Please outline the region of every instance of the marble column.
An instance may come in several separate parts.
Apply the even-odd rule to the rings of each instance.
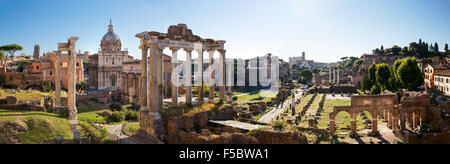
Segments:
[[[177,53],[179,49],[177,48],[170,48],[172,52],[172,76],[171,74],[172,81],[171,86],[172,84],[172,104],[174,105],[178,105],[178,82],[179,78],[178,73],[179,73],[177,65],[178,64]]]
[[[77,38],[70,38],[68,43],[70,46],[70,50],[68,51],[69,61],[68,71],[69,75],[68,80],[68,104],[69,116],[69,120],[77,120],[77,116],[76,99],[76,73],[76,53],[74,52],[75,46],[75,42],[79,39]]]
[[[163,65],[164,59],[163,48],[158,48],[158,52],[157,69],[157,74],[158,92],[158,98],[159,106],[162,107],[163,105],[163,101],[164,97],[163,90],[164,75],[163,72],[164,74],[163,68],[164,70],[164,63]]]
[[[209,102],[212,103],[214,102],[215,92],[214,83],[215,83],[214,76],[214,67],[213,69],[214,63],[214,52],[215,51],[212,50],[208,51],[209,55],[209,85],[208,83],[209,89]]]
[[[141,79],[140,86],[141,109],[139,110],[144,111],[148,111],[149,109],[149,104],[147,103],[148,89],[148,51],[148,47],[142,46],[139,48],[142,50],[141,69]]]
[[[159,109],[160,109],[160,103],[159,99],[160,97],[158,83],[158,68],[159,70],[158,63],[158,46],[156,45],[151,45],[150,48],[150,54],[149,73],[149,88],[150,94],[148,98],[149,104],[150,112],[154,113],[158,113]]]
[[[337,68],[337,84],[340,84],[340,72],[338,71],[340,71],[338,66]]]
[[[129,90],[128,85],[128,74],[124,73],[123,74],[122,87],[123,97],[124,95],[123,99],[125,102],[128,101],[129,93],[128,88]]]
[[[186,103],[192,103],[192,67],[191,56],[193,49],[185,49],[186,53],[186,61],[185,65],[186,73],[185,71],[186,82],[185,87],[186,85]]]
[[[59,51],[58,50],[56,54],[55,73],[55,105],[56,107],[60,107],[61,105],[61,52]]]
[[[130,74],[126,80],[127,80],[127,83],[129,83],[128,95],[128,99],[129,103],[133,104],[133,98],[135,94],[135,84],[133,78],[134,80],[134,75],[132,74]]]
[[[378,124],[377,120],[378,122],[376,115],[373,116],[376,116],[372,118],[372,133],[378,133],[378,129],[377,128],[378,125],[377,122]]]
[[[332,74],[331,76],[332,72],[330,65],[328,63],[329,73],[329,82],[331,85],[332,81]]]
[[[219,99],[222,103],[225,99],[225,62],[225,50],[219,50],[220,54],[219,67]]]
[[[227,102],[228,104],[232,104],[233,100],[233,96],[232,89],[234,82],[233,78],[234,74],[234,62],[227,62],[228,66],[229,67],[225,66],[226,67],[227,67],[226,71],[227,77],[227,90],[228,88],[227,97]],[[234,61],[233,59],[232,61]]]
[[[198,103],[202,104],[204,102],[203,89],[203,58],[203,50],[201,49],[200,49],[196,51],[198,51],[198,80],[199,84],[198,89]]]
[[[142,81],[140,77],[139,79],[139,74],[135,74],[134,76],[135,80],[135,84],[134,89],[135,93],[134,94],[133,100],[135,103],[135,105],[137,105],[141,102],[140,98],[142,97],[140,96],[142,91],[141,90],[142,85],[141,84],[142,82],[140,81]]]
[[[338,81],[337,76],[337,69],[335,66],[334,71],[334,83],[337,84],[338,83],[337,79]]]

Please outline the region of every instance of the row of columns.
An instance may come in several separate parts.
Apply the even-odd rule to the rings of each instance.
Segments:
[[[151,91],[149,92],[141,92],[141,104],[144,109],[148,108],[153,112],[155,112],[163,106],[164,92],[164,65],[163,48],[151,45],[149,47],[141,46],[142,54],[142,60],[141,65],[142,71],[141,80],[142,78],[141,87],[143,91]],[[186,53],[185,73],[186,87],[186,103],[192,103],[192,53],[195,49],[185,49]],[[172,102],[174,105],[178,105],[178,86],[174,85],[178,83],[179,78],[178,75],[178,54],[179,48],[169,48],[172,52],[172,69],[174,73],[172,76]],[[225,101],[225,50],[219,50],[220,54],[219,68],[219,97],[220,101]],[[196,50],[199,54],[198,65],[199,79],[198,102],[203,104],[203,50]],[[209,102],[214,102],[214,79],[213,68],[214,60],[213,58],[214,50],[209,51],[209,82]],[[229,91],[227,102],[231,103],[232,101],[231,86],[228,86],[228,93]],[[148,51],[150,48],[150,62],[147,61]]]
[[[351,114],[350,127],[351,133],[352,135],[356,135],[357,133],[357,113],[353,113]],[[372,117],[372,132],[370,133],[374,134],[379,133],[377,128],[378,124],[377,119],[378,114],[376,113],[371,113]],[[335,118],[337,114],[336,112],[334,115],[330,116],[330,125],[329,123],[330,129],[330,133],[334,133],[336,132],[335,125]]]
[[[334,83],[339,84],[340,82],[340,72],[339,67],[334,68],[332,72],[332,68],[328,65],[329,71],[329,77],[330,83]]]

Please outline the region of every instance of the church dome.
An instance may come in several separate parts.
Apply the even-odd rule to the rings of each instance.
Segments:
[[[120,52],[121,50],[121,42],[119,36],[115,33],[114,32],[112,22],[110,22],[110,24],[108,27],[108,31],[103,37],[101,41],[101,50],[105,52]]]

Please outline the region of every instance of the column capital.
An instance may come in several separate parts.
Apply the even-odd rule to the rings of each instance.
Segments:
[[[138,49],[144,50],[148,50],[149,47],[146,45],[142,45],[138,47],[140,48]]]
[[[191,52],[195,49],[191,48],[184,48],[185,51],[191,53],[193,53]]]
[[[176,52],[180,50],[180,48],[171,47],[169,48],[172,52]]]
[[[222,49],[218,50],[218,52],[222,53],[220,54],[225,54],[226,52],[226,50]]]

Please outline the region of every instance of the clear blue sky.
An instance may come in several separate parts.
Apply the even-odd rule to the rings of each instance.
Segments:
[[[40,44],[42,53],[55,50],[58,42],[64,42],[70,36],[80,36],[76,49],[97,53],[102,36],[106,33],[110,17],[113,21],[115,31],[120,37],[124,48],[128,48],[131,55],[139,58],[139,40],[133,36],[142,31],[153,31],[166,32],[168,27],[173,24],[184,23],[196,34],[204,38],[211,38],[219,40],[226,40],[227,57],[240,58],[247,58],[264,55],[270,51],[284,59],[293,56],[299,56],[303,50],[307,53],[307,59],[326,62],[336,61],[345,56],[360,56],[381,45],[388,47],[395,45],[404,46],[413,41],[423,40],[429,42],[438,42],[442,50],[444,43],[450,42],[450,0],[0,0],[0,45],[16,43],[24,47],[23,53],[32,54],[34,44]]]

